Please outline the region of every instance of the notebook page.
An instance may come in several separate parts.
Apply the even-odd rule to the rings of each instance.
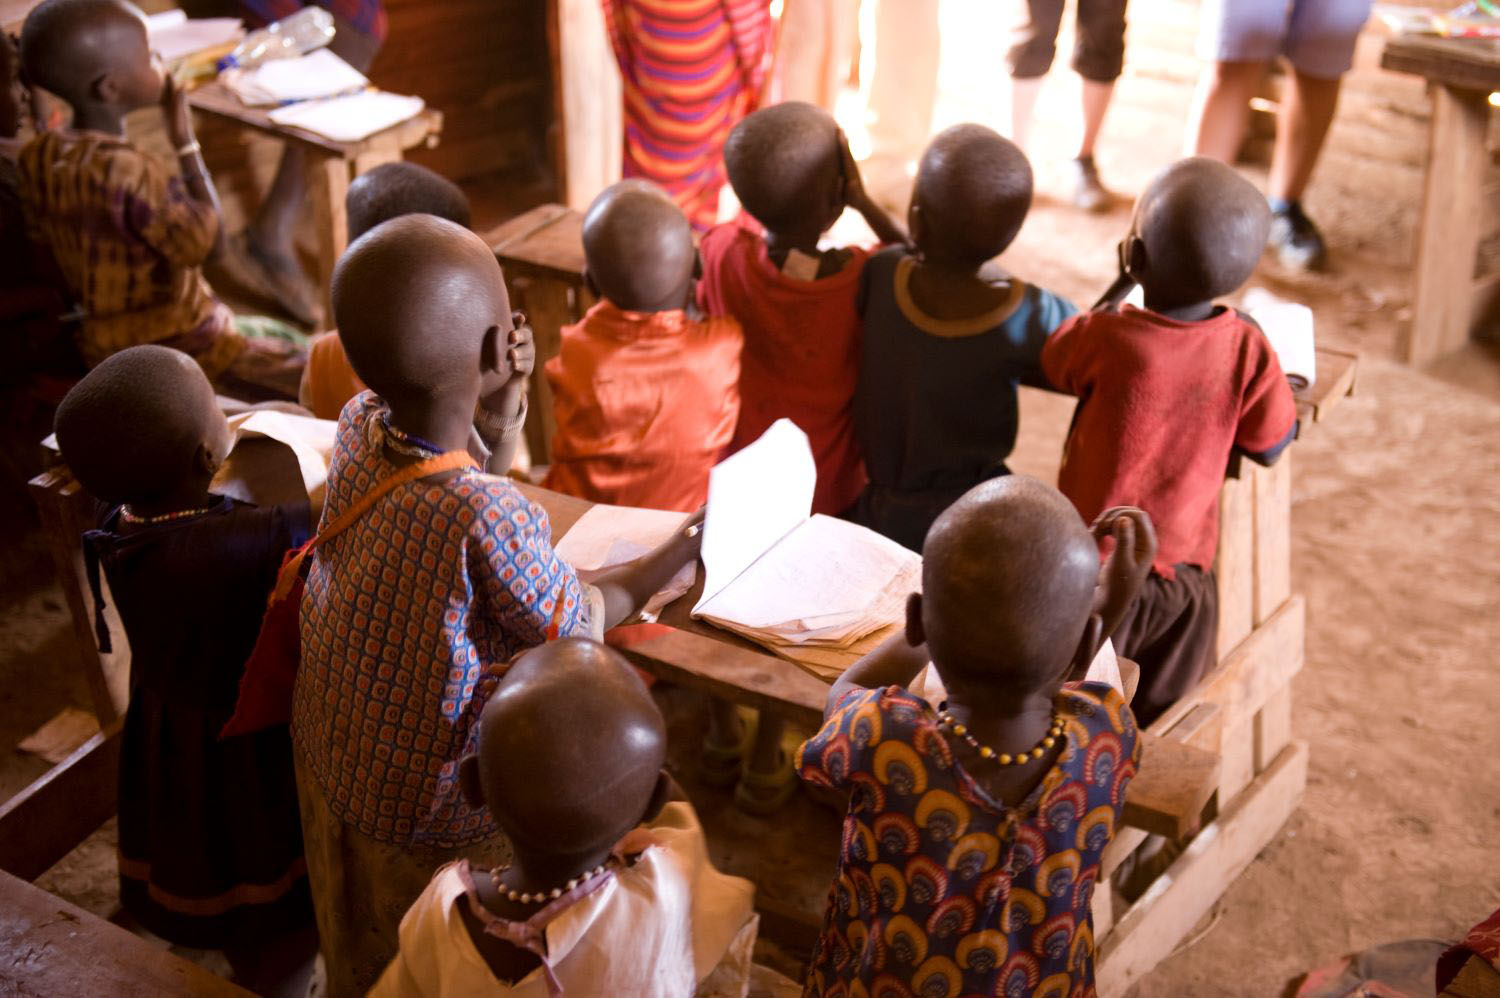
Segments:
[[[355,142],[414,117],[424,109],[425,103],[421,98],[367,90],[360,93],[318,101],[296,103],[270,112],[269,118],[278,124],[301,128],[340,142]]]
[[[899,574],[920,563],[920,556],[864,527],[820,514],[802,523],[709,600],[700,603],[700,616],[735,630],[794,644],[803,637],[846,644],[890,622],[905,594],[892,595],[889,584]]]
[[[639,508],[605,505],[591,506],[555,545],[557,555],[584,576],[637,559],[666,541],[678,530],[688,514]],[[653,621],[665,606],[691,589],[696,577],[696,563],[689,563],[673,577],[665,587],[651,598],[641,612],[642,619]]]
[[[1314,313],[1307,305],[1281,299],[1260,287],[1248,289],[1243,298],[1243,308],[1262,329],[1276,354],[1284,373],[1291,379],[1301,379],[1304,385],[1314,384],[1316,377]]]
[[[695,617],[705,605],[783,537],[808,518],[816,480],[816,469],[806,434],[787,418],[773,423],[759,440],[720,462],[711,472],[701,557],[705,573],[704,594],[692,611]]]

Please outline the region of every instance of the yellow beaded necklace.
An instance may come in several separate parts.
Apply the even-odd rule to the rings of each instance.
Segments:
[[[1064,719],[1055,713],[1047,734],[1031,749],[1015,754],[997,752],[993,747],[982,744],[970,734],[966,726],[958,722],[949,711],[944,710],[939,715],[939,728],[967,742],[983,759],[992,760],[1002,766],[1027,764],[1042,757],[1048,749],[1054,747],[1064,728]]]

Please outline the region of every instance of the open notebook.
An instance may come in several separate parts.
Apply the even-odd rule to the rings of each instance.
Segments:
[[[825,515],[809,516],[817,473],[806,435],[788,419],[775,422],[758,441],[721,462],[711,473],[702,555],[705,575],[704,594],[692,611],[694,616],[768,646],[807,646],[844,649],[900,618],[907,594],[920,588],[921,556],[863,527]]]

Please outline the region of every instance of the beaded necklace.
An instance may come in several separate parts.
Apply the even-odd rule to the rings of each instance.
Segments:
[[[939,727],[964,741],[977,751],[982,758],[993,761],[1002,766],[1021,766],[1041,758],[1047,750],[1052,748],[1063,731],[1065,720],[1058,714],[1054,714],[1048,731],[1033,748],[1014,754],[998,752],[991,747],[981,743],[970,734],[966,726],[958,722],[949,711],[943,710],[939,715]]]
[[[386,435],[386,445],[396,452],[405,456],[423,459],[444,453],[444,449],[416,435],[407,433],[394,426],[390,421],[389,416],[382,416],[382,425]]]
[[[218,504],[211,506],[182,510],[151,516],[141,516],[134,513],[129,506],[122,506],[120,512],[120,518],[122,522],[134,525],[156,525],[206,514],[218,508]]]
[[[565,893],[574,889],[580,884],[585,883],[604,873],[607,864],[602,863],[595,868],[569,880],[565,885],[553,888],[549,891],[523,892],[504,886],[501,880],[501,875],[512,867],[508,865],[491,869],[490,873],[491,881],[496,891],[512,902],[521,903],[537,903],[547,900],[556,900]]]

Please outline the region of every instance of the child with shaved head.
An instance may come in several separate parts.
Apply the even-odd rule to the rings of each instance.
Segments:
[[[216,296],[199,269],[219,249],[221,221],[217,196],[199,149],[185,92],[165,73],[150,48],[144,14],[127,0],[44,0],[27,15],[20,41],[24,81],[51,92],[73,107],[71,127],[37,134],[20,153],[21,189],[30,229],[50,249],[69,291],[85,311],[78,346],[90,367],[123,348],[153,342],[187,352],[227,393],[246,398],[295,397],[303,361],[302,334],[270,319],[240,322]],[[125,114],[149,106],[161,106],[181,174],[170,172],[124,137]]]
[[[404,472],[420,476],[395,485],[341,532],[314,550],[301,608],[301,662],[293,695],[292,726],[309,870],[332,996],[364,994],[395,952],[398,920],[440,864],[465,855],[493,862],[504,850],[497,826],[459,793],[458,758],[475,750],[479,715],[494,688],[492,673],[518,653],[561,635],[598,635],[635,611],[698,553],[698,532],[689,526],[656,551],[585,584],[554,554],[547,515],[505,478],[481,473],[466,452],[475,431],[492,454],[491,466],[508,467],[525,415],[525,387],[533,356],[528,330],[517,330],[500,268],[486,243],[464,227],[430,215],[413,213],[381,224],[352,244],[336,269],[332,299],[340,334],[357,375],[371,388],[344,406],[330,467],[323,523],[331,523],[376,488]]]
[[[932,140],[920,163],[908,219],[916,250],[894,247],[875,254],[867,268],[857,304],[866,328],[854,405],[855,423],[870,479],[853,518],[914,550],[920,550],[928,527],[943,509],[978,482],[1003,474],[1017,435],[1019,384],[1046,386],[1040,363],[1042,343],[1076,309],[1063,298],[994,268],[989,262],[1011,244],[1029,211],[1032,195],[1032,171],[1021,149],[986,127],[969,124],[950,127]]]
[[[664,192],[644,180],[627,180],[607,188],[591,205],[582,225],[588,280],[601,299],[576,325],[563,328],[560,354],[545,365],[553,395],[557,429],[546,487],[596,502],[689,512],[706,503],[709,472],[733,434],[739,412],[741,328],[733,317],[701,318],[693,300],[699,261],[687,219]]]
[[[864,484],[864,467],[855,437],[851,409],[859,351],[860,323],[853,304],[869,252],[859,247],[819,249],[819,239],[848,206],[861,213],[882,242],[904,243],[905,235],[867,195],[843,135],[831,115],[809,103],[787,102],[749,114],[729,136],[724,152],[730,182],[744,209],[765,229],[763,237],[740,225],[720,225],[704,235],[700,245],[705,267],[699,300],[710,315],[734,315],[745,330],[740,382],[741,413],[730,451],[755,442],[777,418],[790,418],[808,435],[818,470],[812,511],[836,516],[850,509]]]
[[[121,905],[145,928],[181,946],[225,949],[242,984],[260,990],[270,954],[303,932],[301,959],[311,956],[312,913],[304,864],[290,741],[285,725],[222,740],[218,736],[233,711],[241,679],[283,554],[307,537],[308,508],[256,508],[210,493],[210,483],[229,449],[231,433],[202,369],[180,351],[140,345],[107,357],[71,390],[56,411],[56,435],[63,455],[85,489],[108,505],[84,543],[102,649],[111,650],[98,569],[107,580],[130,645],[130,694],[121,741],[118,844]]]
[[[471,212],[467,197],[455,183],[424,167],[410,162],[401,161],[379,165],[355,178],[345,196],[348,238],[351,243],[379,224],[405,214],[429,214],[469,228]],[[299,387],[299,402],[320,419],[337,419],[345,403],[367,388],[354,372],[337,330],[330,330],[313,337],[308,346],[308,356]]]
[[[372,992],[376,998],[454,998],[477,994],[669,996],[744,994],[755,933],[752,884],[713,869],[696,815],[664,770],[667,727],[641,679],[617,652],[589,640],[565,639],[527,652],[510,668],[482,713],[477,752],[462,759],[460,773],[466,798],[491,813],[514,847],[512,863],[487,869],[462,860],[441,868],[401,922],[401,950]]]
[[[1064,682],[1090,660],[1108,623],[1134,596],[1153,552],[1149,519],[1138,510],[1112,509],[1089,530],[1062,494],[1034,479],[1008,475],[976,486],[937,517],[924,542],[923,592],[909,597],[906,633],[851,667],[831,689],[823,729],[798,750],[798,773],[813,786],[852,790],[839,865],[804,994],[1094,994],[1092,900],[1103,850],[1113,835],[1140,753],[1134,718],[1121,696],[1106,684]],[[935,706],[904,689],[929,659],[946,687],[948,700]],[[1101,574],[1094,536],[1115,536],[1119,552]]]
[[[1161,544],[1142,596],[1114,638],[1118,650],[1141,666],[1141,679],[1134,706],[1144,725],[1193,688],[1215,659],[1218,596],[1213,571],[1219,528],[1218,494],[1234,451],[1269,465],[1296,435],[1295,403],[1276,356],[1261,330],[1246,316],[1213,300],[1239,288],[1251,274],[1265,246],[1271,212],[1253,186],[1223,163],[1192,157],[1164,169],[1138,201],[1130,232],[1119,247],[1123,280],[1143,287],[1146,307],[1103,308],[1070,321],[1050,339],[1041,356],[1046,374],[1057,387],[1080,397],[1066,446],[1058,485],[1086,518],[1121,502],[1146,508],[1158,525]]]

